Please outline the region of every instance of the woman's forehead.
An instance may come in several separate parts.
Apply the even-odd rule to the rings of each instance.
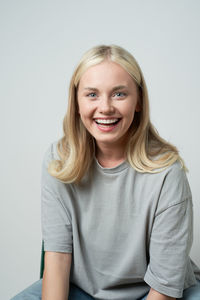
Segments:
[[[84,89],[88,87],[92,87],[97,89],[101,87],[103,85],[107,85],[112,87],[113,88],[117,86],[120,86],[133,87],[135,84],[134,80],[126,70],[118,64],[113,62],[102,62],[102,63],[89,67],[82,75],[80,79],[79,84],[80,89]]]

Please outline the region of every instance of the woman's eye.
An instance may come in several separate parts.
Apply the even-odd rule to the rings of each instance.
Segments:
[[[120,92],[113,94],[116,95],[118,97],[122,97],[126,96],[126,93]],[[87,97],[94,98],[97,96],[96,93],[91,93],[87,94]]]
[[[91,93],[86,96],[88,96],[94,98],[95,96],[93,95],[97,95],[95,93]]]
[[[119,92],[115,94],[119,96],[118,97],[125,96],[126,94],[122,92]],[[120,96],[120,95],[121,95],[122,96]]]

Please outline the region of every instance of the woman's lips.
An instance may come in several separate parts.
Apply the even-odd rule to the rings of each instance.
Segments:
[[[119,123],[112,125],[114,124],[108,124],[106,125],[102,124],[98,124],[94,121],[98,129],[104,132],[109,132],[113,130],[117,127],[121,120],[120,118],[118,122]]]

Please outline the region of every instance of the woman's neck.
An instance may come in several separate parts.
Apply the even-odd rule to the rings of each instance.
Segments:
[[[118,165],[124,161],[125,159],[124,149],[121,149],[118,147],[114,149],[112,149],[109,147],[104,147],[103,149],[98,147],[96,153],[96,157],[99,163],[102,167],[114,167]]]

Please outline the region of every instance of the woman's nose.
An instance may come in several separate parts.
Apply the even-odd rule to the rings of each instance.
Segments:
[[[99,111],[102,113],[113,113],[114,109],[113,104],[111,99],[108,98],[110,97],[105,96],[104,98],[103,96],[99,104]]]

